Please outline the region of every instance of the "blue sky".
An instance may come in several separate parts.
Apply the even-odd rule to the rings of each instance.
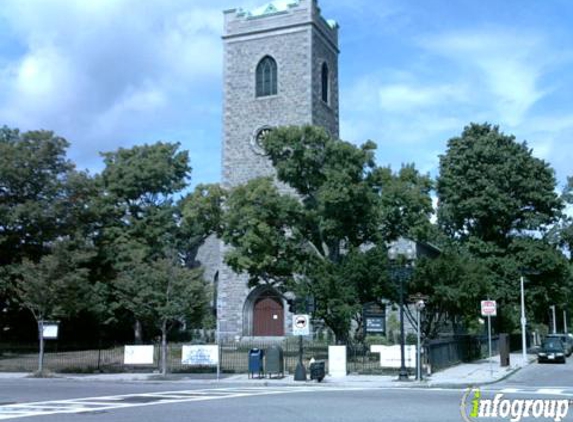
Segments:
[[[455,0],[373,0],[320,1],[323,16],[340,22],[340,54],[341,138],[358,143],[371,139],[379,144],[378,161],[398,169],[402,162],[414,162],[420,170],[436,175],[439,154],[444,153],[448,139],[459,134],[468,122],[491,122],[529,144],[535,155],[548,161],[555,168],[560,185],[573,173],[573,6],[571,0]],[[159,140],[179,142],[190,151],[193,169],[193,184],[220,181],[222,26],[224,8],[261,6],[265,1],[233,0],[0,0],[0,124],[23,129],[50,129],[72,142],[70,156],[82,169],[101,170],[99,152]]]

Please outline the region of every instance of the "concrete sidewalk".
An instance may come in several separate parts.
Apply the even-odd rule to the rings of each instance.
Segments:
[[[83,381],[118,382],[183,382],[204,383],[208,385],[221,385],[228,386],[236,384],[258,386],[291,386],[318,385],[363,388],[404,387],[421,388],[425,387],[460,388],[497,382],[509,376],[519,369],[535,360],[535,355],[528,355],[528,360],[523,362],[521,353],[510,355],[511,366],[502,368],[499,363],[499,356],[493,357],[491,362],[487,359],[469,363],[464,363],[435,373],[420,382],[414,380],[403,382],[397,381],[397,376],[377,375],[349,375],[345,377],[335,378],[328,376],[319,384],[315,381],[300,382],[294,381],[292,374],[282,378],[275,378],[249,379],[248,374],[229,375],[225,374],[217,381],[213,374],[171,374],[163,378],[157,374],[139,373],[97,374],[82,375],[64,374],[54,374],[55,378]],[[12,378],[23,378],[31,375],[27,373],[0,373],[0,380]]]
[[[494,383],[503,379],[535,360],[535,355],[528,355],[528,360],[524,362],[521,354],[510,354],[510,367],[500,367],[500,356],[494,356],[491,361],[487,359],[469,363],[463,363],[432,374],[420,382],[411,377],[411,381],[399,382],[396,376],[378,375],[349,375],[345,377],[335,378],[327,376],[320,385],[355,387],[417,387],[433,387],[452,388],[472,386]],[[292,375],[281,379],[249,379],[246,374],[228,376],[219,382],[224,383],[244,383],[248,382],[254,385],[304,385],[304,382],[294,382]]]
[[[476,385],[492,383],[505,379],[513,373],[535,361],[536,355],[530,354],[525,362],[521,353],[512,353],[510,356],[510,366],[501,368],[499,355],[495,356],[490,360],[486,359],[470,363],[466,363],[454,366],[433,374],[425,383],[430,386],[443,385]]]

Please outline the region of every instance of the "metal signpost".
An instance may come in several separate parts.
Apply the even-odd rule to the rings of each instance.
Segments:
[[[491,326],[491,316],[497,316],[497,306],[496,301],[492,300],[481,301],[481,316],[487,317],[488,323],[488,344],[490,367],[490,373],[493,374],[492,361],[492,349]]]
[[[295,372],[294,381],[306,381],[306,372],[305,368],[303,364],[303,336],[306,336],[310,335],[310,315],[306,314],[298,314],[293,316],[293,335],[299,335],[299,360],[296,365]]]
[[[221,353],[222,347],[220,341],[220,323],[218,317],[216,320],[216,342],[218,350],[218,358],[216,370],[216,378],[218,382],[220,380],[221,366]]]
[[[39,343],[39,347],[38,368],[39,373],[43,373],[44,349],[44,340],[55,340],[58,338],[59,322],[57,321],[52,321],[38,320]]]

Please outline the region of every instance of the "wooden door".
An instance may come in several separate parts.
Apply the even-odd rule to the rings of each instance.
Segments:
[[[284,336],[284,309],[281,301],[275,298],[269,297],[266,297],[256,300],[253,311],[253,336]]]

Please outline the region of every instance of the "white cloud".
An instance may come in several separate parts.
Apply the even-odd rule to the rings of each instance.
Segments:
[[[420,41],[420,45],[428,51],[451,61],[465,78],[471,78],[477,82],[475,90],[484,90],[478,95],[488,97],[492,108],[501,121],[511,126],[517,126],[523,122],[528,112],[548,92],[540,86],[543,74],[552,63],[552,53],[546,49],[544,40],[528,33],[517,33],[511,30],[485,28],[478,30],[446,33],[432,36]]]
[[[417,109],[439,105],[451,101],[464,101],[465,93],[463,87],[457,87],[452,85],[430,86],[412,86],[401,83],[383,86],[379,90],[380,108],[388,112],[397,113],[395,112],[413,111]]]
[[[204,109],[213,109],[205,95],[210,85],[215,92],[209,98],[218,98],[222,65],[222,50],[220,36],[222,29],[222,5],[204,0],[171,1],[151,0],[144,2],[133,0],[55,0],[48,2],[41,0],[3,0],[0,18],[9,25],[0,29],[0,37],[4,31],[17,40],[20,47],[18,54],[4,55],[0,50],[0,123],[25,130],[43,128],[55,130],[58,134],[68,137],[78,155],[97,158],[97,152],[140,141],[142,137],[163,138],[162,133],[175,127],[189,125],[192,111],[199,105]]]

